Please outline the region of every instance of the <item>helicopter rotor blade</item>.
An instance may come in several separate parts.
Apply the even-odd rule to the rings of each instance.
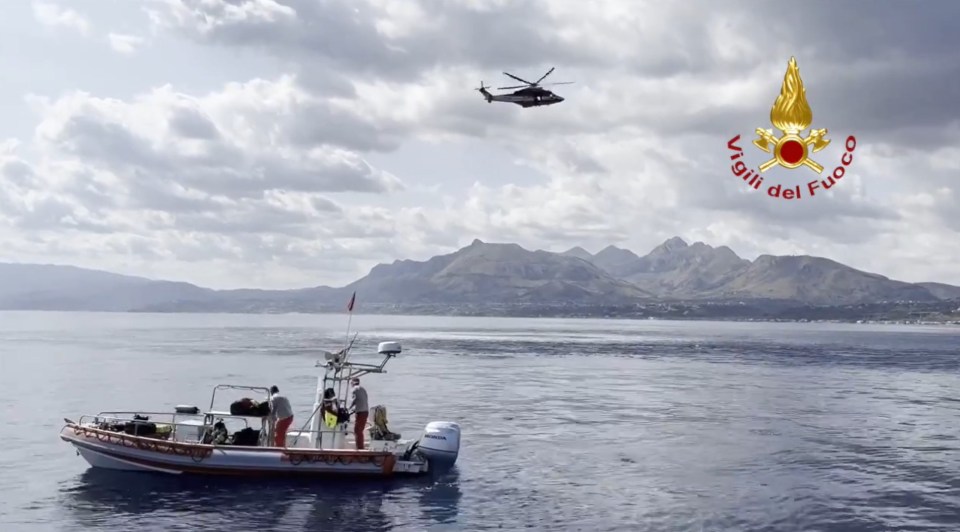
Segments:
[[[554,82],[541,85],[542,86],[562,85],[567,84],[571,84],[576,83],[571,81],[572,82]]]
[[[520,85],[520,86],[500,87],[497,88],[497,90],[506,90],[524,88],[531,86],[529,85]]]
[[[535,84],[506,72],[502,72],[506,75],[516,80],[526,84],[529,85],[537,85]]]
[[[540,82],[548,76],[554,71],[555,67],[551,67],[547,72],[546,74],[545,74],[533,84],[536,85],[540,83]]]

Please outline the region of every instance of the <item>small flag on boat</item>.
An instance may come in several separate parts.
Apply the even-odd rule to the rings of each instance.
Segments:
[[[356,292],[354,291],[352,296],[348,303],[347,308],[348,312],[352,312],[354,305],[356,296]]]

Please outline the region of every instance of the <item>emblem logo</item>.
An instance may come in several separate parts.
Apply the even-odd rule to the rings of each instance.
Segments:
[[[776,166],[791,170],[803,166],[819,175],[823,173],[824,167],[811,158],[812,153],[820,152],[832,142],[827,137],[827,128],[811,129],[806,136],[801,135],[813,122],[812,110],[806,98],[806,92],[795,57],[790,57],[780,92],[770,111],[770,123],[782,133],[777,137],[772,129],[756,128],[758,138],[753,141],[754,146],[773,157],[759,165],[759,173],[748,169],[742,159],[744,150],[736,144],[740,139],[739,133],[727,143],[728,148],[736,153],[730,156],[735,162],[731,169],[734,175],[743,179],[752,188],[759,189],[764,179],[762,174]],[[829,189],[841,179],[852,162],[857,139],[850,135],[845,142],[846,153],[842,156],[842,162],[827,179],[814,180],[807,183],[808,194],[812,197],[817,189]],[[803,195],[800,185],[788,188],[778,185],[768,187],[768,196],[786,199],[800,199]]]
[[[819,174],[823,172],[823,166],[809,158],[809,146],[814,153],[823,150],[831,141],[826,139],[827,129],[813,129],[806,138],[801,138],[800,133],[811,125],[813,116],[812,111],[806,99],[806,93],[795,58],[791,56],[780,93],[770,111],[770,122],[784,134],[777,139],[770,129],[757,128],[756,132],[759,138],[753,141],[754,146],[769,154],[773,145],[773,158],[759,166],[760,172],[765,172],[776,164],[791,169],[804,165]]]

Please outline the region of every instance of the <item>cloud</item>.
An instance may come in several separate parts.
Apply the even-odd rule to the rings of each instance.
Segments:
[[[33,145],[42,153],[41,162],[34,165],[18,154],[18,143],[7,143],[0,165],[4,202],[0,207],[10,225],[18,230],[47,235],[82,232],[103,234],[99,245],[113,248],[119,242],[163,242],[168,260],[196,261],[202,249],[210,260],[274,259],[262,253],[265,245],[274,253],[286,249],[292,254],[330,249],[330,245],[312,245],[316,240],[391,237],[390,222],[374,209],[352,209],[346,219],[343,206],[329,194],[348,193],[378,195],[406,188],[397,177],[370,164],[357,152],[347,148],[355,139],[347,134],[338,139],[336,127],[316,142],[289,134],[305,112],[319,108],[315,99],[299,90],[291,77],[272,81],[258,80],[225,86],[222,90],[199,98],[179,93],[167,85],[126,101],[99,97],[78,91],[54,99],[32,95],[29,100],[40,117]],[[175,244],[179,241],[217,243],[199,247]],[[363,128],[364,118],[342,113]]]
[[[952,145],[960,138],[940,130],[956,122],[955,115],[943,112],[960,81],[960,58],[945,22],[960,14],[960,6],[946,5],[922,11],[900,5],[877,11],[875,19],[862,17],[862,4],[835,9],[823,3],[791,20],[780,19],[778,10],[760,3],[718,10],[706,1],[680,4],[609,2],[601,9],[583,10],[580,2],[523,3],[418,1],[399,7],[383,1],[338,2],[166,0],[154,12],[159,25],[197,42],[257,50],[291,62],[314,78],[355,77],[363,104],[417,112],[423,125],[474,136],[501,135],[536,124],[559,134],[630,126],[650,128],[670,137],[690,132],[722,134],[761,126],[779,89],[787,57],[797,55],[818,123],[822,119],[831,131],[855,133],[876,142]],[[569,96],[563,111],[534,119],[496,112],[494,122],[489,111],[470,103],[466,88],[505,69],[532,79],[552,65],[559,66],[556,76],[576,78],[581,85],[563,88]],[[913,96],[920,89],[926,97]],[[857,97],[869,91],[871,98]]]
[[[305,193],[340,192],[352,191],[378,193],[402,188],[400,181],[388,173],[370,166],[353,148],[356,139],[347,133],[339,134],[335,128],[320,140],[301,139],[290,133],[306,110],[315,110],[318,104],[311,96],[301,92],[290,77],[274,81],[256,80],[241,84],[230,84],[222,91],[198,98],[176,92],[171,86],[160,87],[129,102],[95,97],[79,91],[54,100],[35,96],[31,99],[43,117],[37,128],[37,140],[46,150],[93,164],[127,180],[174,183],[200,193],[234,198],[261,197],[266,191],[281,190]],[[342,117],[356,122],[359,128],[370,127],[363,118],[343,113]],[[341,127],[346,132],[349,124],[342,120]]]
[[[90,24],[86,17],[83,16],[76,11],[53,3],[38,1],[34,1],[32,5],[34,18],[43,25],[54,28],[58,27],[62,27],[74,30],[84,35],[88,34],[90,30]]]
[[[112,49],[117,52],[126,55],[131,55],[135,53],[140,46],[144,44],[145,40],[139,36],[120,34],[112,32],[108,34],[108,41]]]
[[[267,58],[274,72],[225,68],[217,83],[189,79],[146,87],[121,96],[67,90],[29,98],[38,120],[33,141],[7,145],[2,165],[0,215],[24,256],[82,256],[81,245],[105,250],[101,257],[149,257],[133,264],[127,259],[102,262],[194,277],[200,263],[236,271],[213,281],[274,285],[351,281],[375,263],[445,253],[476,238],[558,250],[581,244],[593,251],[612,243],[644,252],[674,234],[731,247],[741,253],[816,253],[904,279],[938,278],[960,283],[956,273],[920,256],[955,262],[960,194],[956,180],[960,117],[952,100],[960,81],[960,44],[950,24],[960,13],[960,3],[889,4],[811,2],[786,19],[777,7],[759,1],[720,8],[706,0],[680,3],[609,1],[590,9],[571,0],[533,2],[418,0],[151,0],[147,5],[155,35],[190,51],[178,59],[220,73],[216,57]],[[854,162],[836,188],[799,201],[773,199],[732,176],[726,141],[739,132],[751,168],[765,159],[750,143],[756,127],[765,127],[790,57],[796,55],[817,126],[828,128],[832,144],[815,158],[830,171],[839,163],[847,134],[858,136]],[[478,84],[515,85],[501,71],[534,80],[555,65],[549,81],[575,81],[555,89],[567,99],[558,106],[529,109],[485,101],[473,90]],[[442,161],[447,152],[481,146],[504,159],[476,170],[477,180],[451,174]],[[802,185],[816,177],[808,169],[765,173],[765,184]],[[108,36],[115,51],[132,54],[147,29]],[[77,235],[52,249],[55,234]],[[241,273],[243,264],[260,273],[255,280]]]

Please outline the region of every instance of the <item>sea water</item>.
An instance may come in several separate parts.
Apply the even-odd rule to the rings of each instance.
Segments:
[[[391,430],[413,438],[432,420],[457,420],[464,432],[458,468],[438,478],[353,482],[196,479],[93,470],[57,435],[64,419],[105,410],[167,410],[180,403],[208,407],[215,384],[278,385],[296,407],[295,428],[307,420],[314,400],[318,351],[342,348],[347,334],[344,315],[233,315],[0,312],[0,530],[15,532],[70,530],[579,530],[840,531],[960,530],[960,332],[957,328],[858,325],[354,316],[355,360],[374,362],[377,342],[398,339],[405,351],[388,365],[386,374],[363,378],[372,405],[386,404]]]

